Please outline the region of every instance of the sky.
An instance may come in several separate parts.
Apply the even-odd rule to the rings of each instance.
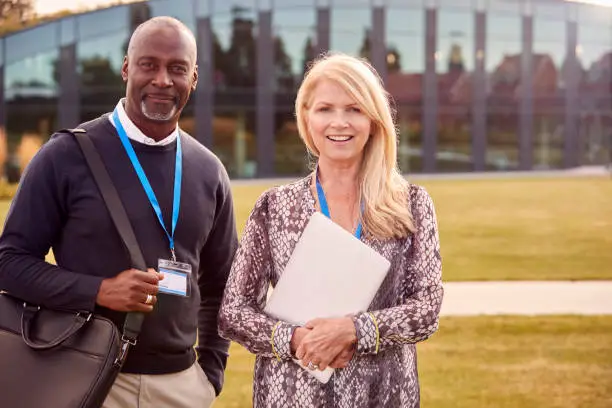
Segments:
[[[36,12],[41,15],[52,13],[66,9],[74,10],[91,9],[110,4],[117,3],[117,0],[35,0],[35,4]],[[612,0],[568,0],[571,1],[579,1],[587,3],[591,3],[612,6]]]
[[[579,2],[586,3],[600,5],[602,5],[612,7],[612,0],[566,0],[569,1]]]
[[[68,9],[69,10],[88,10],[115,3],[118,3],[118,0],[34,0],[36,14],[43,15],[48,14]]]

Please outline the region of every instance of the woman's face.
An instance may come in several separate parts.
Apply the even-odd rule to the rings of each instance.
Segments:
[[[341,86],[330,80],[323,79],[315,87],[312,94],[310,108],[307,112],[307,120],[308,128],[319,154],[319,160],[327,161],[340,164],[349,165],[361,162],[364,148],[370,136],[371,122],[355,101]]]

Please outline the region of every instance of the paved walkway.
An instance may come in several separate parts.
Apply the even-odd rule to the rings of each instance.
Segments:
[[[459,316],[504,314],[527,315],[572,314],[597,315],[605,314],[612,315],[612,281],[516,281],[512,282],[444,282],[445,292],[441,315],[455,315]]]
[[[608,177],[612,178],[612,167],[604,166],[583,166],[574,168],[555,170],[510,171],[471,172],[457,173],[435,173],[431,174],[417,173],[409,173],[407,176],[410,181],[435,180],[468,180],[491,179],[501,179],[505,178],[516,179],[522,178],[526,179],[535,178],[561,178],[566,177],[570,178],[591,177]],[[290,183],[301,177],[290,177],[288,178],[277,178],[267,179],[263,178],[247,179],[233,179],[231,184],[238,185],[280,185]]]
[[[463,316],[504,314],[525,315],[573,314],[594,315],[612,315],[612,281],[512,281],[508,282],[445,282],[445,295],[440,315],[450,315]],[[508,172],[484,172],[421,174],[410,174],[410,180],[423,180],[446,179],[450,180],[514,178],[601,177],[612,177],[612,167],[604,166],[584,166],[575,168],[560,170],[543,170]],[[231,180],[234,185],[275,185],[288,183],[297,180],[293,178]]]

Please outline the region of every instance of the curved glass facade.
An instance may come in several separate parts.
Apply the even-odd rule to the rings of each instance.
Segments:
[[[297,90],[309,62],[329,49],[367,58],[378,69],[394,102],[399,140],[399,167],[406,172],[446,172],[544,169],[608,163],[612,147],[612,8],[547,0],[152,0],[68,17],[0,38],[0,174],[10,181],[17,181],[27,162],[55,129],[77,125],[112,109],[125,90],[120,71],[130,34],[140,23],[153,16],[170,15],[183,21],[198,38],[200,83],[183,114],[181,126],[219,155],[232,177],[297,176],[309,170],[309,161],[295,126],[294,105]]]

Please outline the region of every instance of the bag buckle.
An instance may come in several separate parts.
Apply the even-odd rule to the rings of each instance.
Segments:
[[[87,312],[77,312],[77,317],[85,317],[86,322],[89,322],[91,319],[93,315],[93,313]]]
[[[127,337],[123,335],[122,334],[121,341],[122,342],[119,354],[115,360],[114,365],[118,367],[121,367],[125,361],[127,357],[128,351],[130,347],[130,346],[134,346],[138,343],[136,339],[131,339]]]
[[[31,309],[35,309],[32,311],[36,312],[40,311],[41,307],[40,306],[32,305],[28,304],[27,302],[23,302],[23,306],[25,310],[26,309],[29,307]]]
[[[135,339],[131,339],[127,337],[124,335],[123,334],[121,340],[124,344],[126,343],[129,345],[134,346],[137,344],[137,340]]]

